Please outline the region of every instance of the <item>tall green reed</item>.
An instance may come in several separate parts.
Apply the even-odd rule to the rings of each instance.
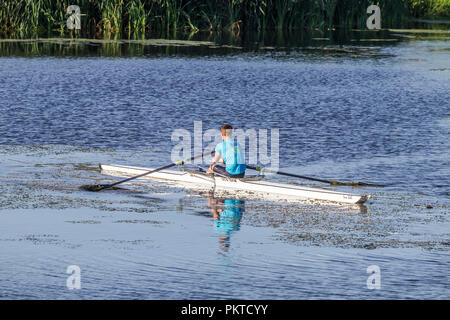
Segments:
[[[98,2],[99,4],[99,8],[101,12],[101,19],[99,23],[99,27],[103,26],[103,30],[107,32],[120,33],[122,30],[122,18],[123,14],[124,0],[103,0]]]
[[[127,4],[128,26],[128,31],[136,33],[145,33],[147,29],[147,14],[145,10],[145,2],[141,0],[132,0]]]
[[[338,27],[366,29],[365,24],[368,16],[366,12],[368,5],[377,4],[381,9],[383,27],[390,27],[407,20],[411,15],[442,14],[450,11],[450,0],[78,0],[82,15],[82,32],[90,34],[97,33],[121,34],[125,32],[129,35],[154,31],[173,34],[179,30],[212,30],[216,31],[244,29],[250,32],[263,32],[267,30],[277,30],[281,32],[288,30],[325,30]],[[66,11],[70,0],[0,0],[0,29],[1,33],[22,35],[43,30],[67,33],[66,23],[68,16]]]

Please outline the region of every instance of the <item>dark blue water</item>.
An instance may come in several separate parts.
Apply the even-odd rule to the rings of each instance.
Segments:
[[[1,238],[0,285],[2,298],[138,298],[149,299],[194,298],[254,298],[258,299],[345,298],[449,298],[450,158],[450,60],[448,40],[408,41],[378,47],[357,45],[346,54],[326,54],[318,50],[297,49],[200,56],[147,56],[122,58],[46,57],[30,58],[0,57],[0,178],[2,182],[0,201]],[[169,163],[173,129],[193,130],[194,121],[202,121],[203,130],[219,128],[225,121],[243,129],[280,129],[280,166],[286,171],[323,178],[365,181],[386,184],[387,188],[336,189],[375,195],[363,209],[293,205],[248,201],[239,227],[225,240],[217,232],[208,199],[153,185],[129,185],[130,192],[114,191],[96,194],[78,191],[79,184],[110,179],[93,170],[98,162],[153,166]],[[79,264],[83,273],[83,289],[72,291],[65,288],[67,265]],[[374,263],[382,269],[382,289],[368,291],[366,268]],[[360,55],[361,48],[374,52],[373,56]]]

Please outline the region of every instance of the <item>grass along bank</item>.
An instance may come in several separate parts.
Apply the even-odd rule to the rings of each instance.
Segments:
[[[76,3],[81,9],[81,34],[89,35],[119,34],[123,37],[131,38],[137,34],[143,34],[151,32],[162,32],[168,35],[173,35],[180,31],[187,32],[195,32],[199,30],[218,31],[231,31],[235,33],[250,32],[259,33],[268,30],[325,30],[337,27],[365,29],[368,16],[366,9],[370,4],[377,4],[381,9],[383,28],[403,27],[412,17],[449,16],[450,0],[319,0],[114,0],[80,0]],[[67,0],[0,0],[0,31],[4,36],[25,37],[35,34],[65,34],[69,32],[66,26],[68,5],[73,3]]]
[[[209,30],[214,31],[231,30],[237,33],[246,30],[259,33],[264,30],[323,29],[339,26],[358,28],[364,28],[367,17],[366,8],[374,2],[370,0],[250,0],[146,0],[79,0],[78,5],[81,10],[82,33],[92,34],[101,33],[120,33],[124,36],[152,31],[163,31],[167,33],[173,33],[181,30],[186,31]],[[66,23],[68,17],[67,10],[70,1],[56,0],[0,0],[0,26],[2,33],[18,36],[24,36],[34,32],[58,32],[62,34],[67,32]],[[395,1],[383,0],[377,2],[382,10],[384,23],[391,26],[407,17],[408,11],[405,1]]]

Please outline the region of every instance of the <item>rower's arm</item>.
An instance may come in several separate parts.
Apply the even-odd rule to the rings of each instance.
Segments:
[[[212,164],[209,167],[207,172],[208,174],[212,174],[214,168],[217,162],[223,162],[223,159],[221,158],[221,154],[217,152],[215,152],[215,155],[213,159],[211,159]]]
[[[221,162],[223,163],[224,161],[220,153],[216,152],[215,151],[215,155],[212,161],[214,163]]]

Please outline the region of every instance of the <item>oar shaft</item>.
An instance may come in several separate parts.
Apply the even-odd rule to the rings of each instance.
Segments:
[[[264,169],[260,167],[255,167],[247,165],[247,168],[252,169],[258,171],[264,171],[281,175],[298,178],[304,179],[321,182],[326,183],[332,183],[332,182],[327,180],[309,177],[294,174],[278,171],[273,171],[268,169]]]
[[[370,184],[361,182],[348,182],[330,181],[328,180],[309,177],[304,176],[295,174],[278,171],[273,171],[268,169],[264,169],[260,167],[255,167],[247,165],[247,168],[252,169],[258,171],[264,172],[264,171],[273,173],[286,176],[304,179],[315,181],[319,182],[326,183],[333,185],[348,186],[364,186],[379,187],[383,187],[383,185],[374,184]]]
[[[181,165],[185,163],[193,160],[199,158],[210,155],[214,153],[214,151],[200,155],[191,157],[191,158],[183,160],[178,161],[174,163],[169,164],[163,167],[158,168],[144,173],[136,176],[132,177],[116,182],[115,183],[103,186],[96,191],[100,191],[104,189],[110,188],[116,185],[135,179],[151,174],[155,172],[167,169],[173,167],[177,165]]]

